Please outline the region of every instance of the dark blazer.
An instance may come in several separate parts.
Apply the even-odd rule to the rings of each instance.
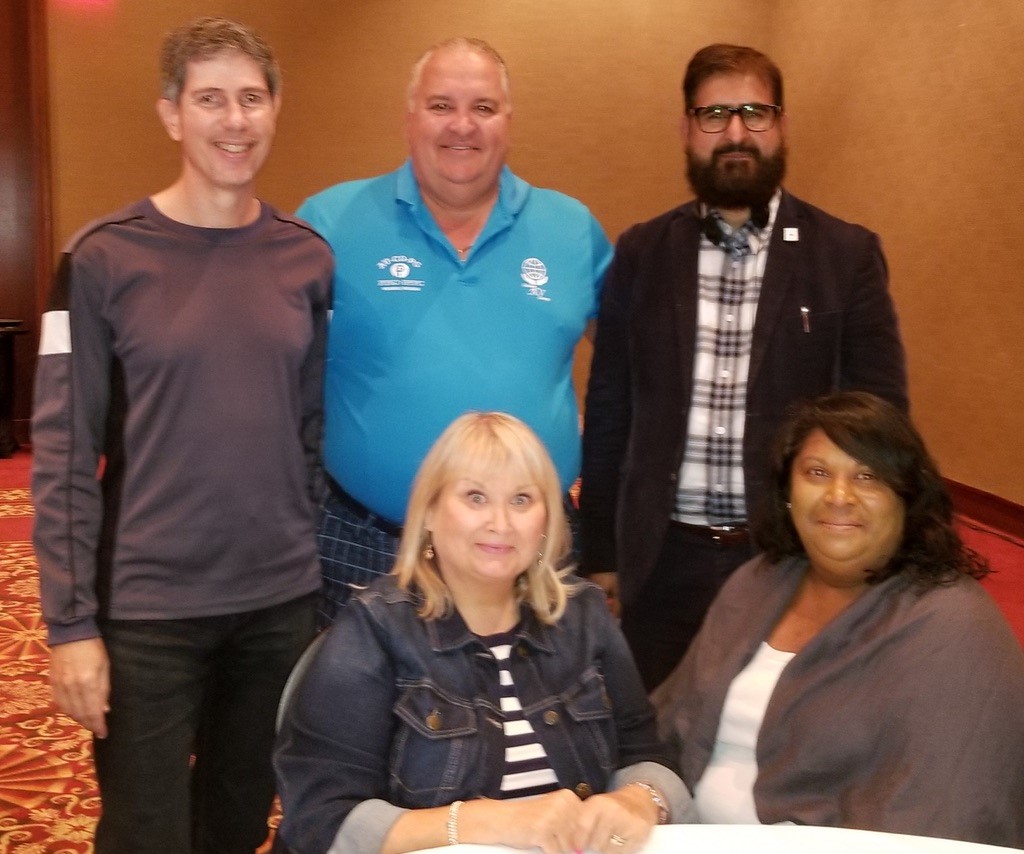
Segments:
[[[693,201],[631,228],[620,237],[604,286],[586,403],[580,507],[581,573],[619,571],[619,595],[627,604],[636,596],[657,560],[674,506],[692,390],[698,294],[699,206]],[[764,490],[772,437],[793,402],[837,390],[855,389],[873,392],[906,410],[907,402],[905,361],[894,308],[889,292],[887,268],[877,235],[859,226],[843,222],[783,191],[775,222],[754,326],[747,394],[743,458],[748,512],[752,511]],[[801,308],[808,308],[806,327]]]

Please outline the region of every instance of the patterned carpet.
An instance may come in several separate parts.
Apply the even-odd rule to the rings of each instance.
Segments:
[[[93,831],[100,809],[91,759],[91,742],[85,731],[71,720],[53,710],[48,685],[48,653],[38,605],[38,587],[36,566],[29,538],[32,511],[27,488],[0,488],[0,684],[0,808],[0,854],[78,854],[91,851]]]
[[[92,767],[91,740],[85,730],[53,709],[48,683],[48,653],[38,605],[37,569],[30,541],[32,510],[28,488],[30,456],[22,451],[11,460],[0,460],[0,854],[91,854],[93,833],[101,808]],[[965,520],[960,529],[969,544],[987,556],[998,571],[985,582],[1024,645],[1024,543]],[[268,824],[274,828],[280,817],[276,809]],[[269,841],[260,852],[269,850]]]
[[[48,684],[48,652],[39,607],[37,568],[30,540],[32,515],[28,483],[29,455],[20,453],[12,460],[4,460],[0,469],[0,701],[0,854],[91,854],[94,831],[101,807],[92,765],[91,737],[83,728],[54,709]],[[275,827],[279,820],[276,811],[269,824]]]

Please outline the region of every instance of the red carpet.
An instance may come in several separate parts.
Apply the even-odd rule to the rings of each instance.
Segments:
[[[54,712],[47,683],[48,653],[38,607],[38,586],[35,562],[30,543],[31,507],[28,486],[29,455],[17,454],[13,459],[0,462],[0,595],[4,607],[0,619],[0,723],[0,852],[73,854],[92,851],[92,833],[100,807],[91,765],[91,748],[83,730],[69,719]]]
[[[84,730],[68,718],[55,712],[47,683],[48,655],[39,611],[37,572],[30,541],[32,511],[28,489],[30,456],[22,451],[9,460],[0,460],[0,730],[0,854],[84,854],[92,851],[92,835],[100,809],[91,759],[91,741]],[[996,571],[984,582],[1024,645],[1024,544],[963,519],[962,532],[969,545],[988,557]],[[276,814],[269,824],[277,825]]]
[[[0,854],[86,854],[93,851],[92,838],[101,807],[92,766],[91,736],[75,722],[54,710],[48,684],[48,651],[39,610],[37,569],[30,541],[32,516],[29,489],[30,454],[19,451],[12,459],[0,460],[0,700]],[[270,823],[275,827],[280,817],[275,814]]]

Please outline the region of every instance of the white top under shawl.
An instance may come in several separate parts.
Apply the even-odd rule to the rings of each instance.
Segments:
[[[762,642],[750,663],[737,675],[730,685],[722,711],[713,751],[708,765],[695,788],[695,802],[702,824],[759,824],[753,797],[753,786],[758,772],[755,749],[764,714],[780,675],[795,653],[780,651]]]

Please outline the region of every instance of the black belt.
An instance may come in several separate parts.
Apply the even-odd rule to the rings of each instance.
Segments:
[[[694,536],[724,545],[745,544],[750,542],[749,527],[744,524],[738,524],[714,526],[707,526],[695,525],[672,520],[671,524],[680,530]]]
[[[402,527],[392,523],[385,518],[373,512],[345,491],[331,476],[327,474],[327,483],[331,493],[337,502],[351,513],[359,517],[364,524],[370,525],[396,539],[400,538],[402,531]]]

